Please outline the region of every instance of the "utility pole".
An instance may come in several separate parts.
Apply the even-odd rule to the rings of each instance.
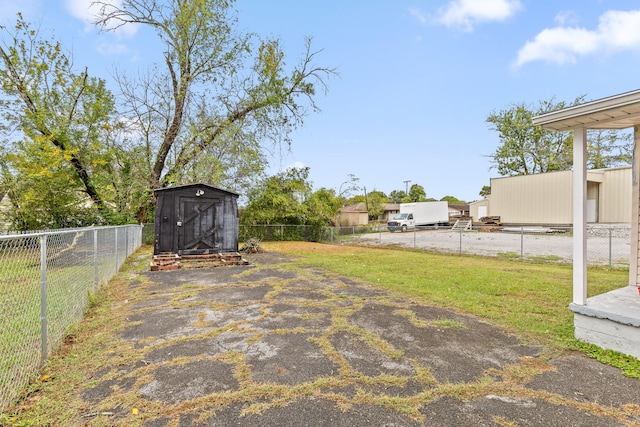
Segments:
[[[408,184],[412,181],[410,180],[406,180],[402,182],[406,183],[405,184],[405,195],[409,196],[408,195]]]

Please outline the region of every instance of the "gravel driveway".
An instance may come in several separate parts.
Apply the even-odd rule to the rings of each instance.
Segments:
[[[526,229],[515,229],[511,232],[501,231],[496,232],[435,230],[428,230],[390,233],[383,232],[354,236],[349,243],[373,245],[396,246],[410,248],[417,248],[452,253],[487,255],[491,256],[504,255],[521,257],[529,259],[541,258],[571,263],[573,241],[571,233],[548,233],[532,232]],[[625,267],[629,266],[630,242],[629,227],[612,227],[601,226],[588,228],[587,259],[589,264]]]

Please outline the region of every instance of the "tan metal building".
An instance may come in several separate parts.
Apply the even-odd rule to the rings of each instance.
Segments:
[[[483,216],[499,216],[501,223],[523,225],[571,225],[573,216],[572,206],[573,200],[573,171],[561,171],[549,173],[496,178],[491,178],[491,195],[484,199],[470,204],[470,214],[477,223]],[[631,167],[591,170],[587,172],[587,196],[586,205],[587,223],[629,223],[631,218]]]

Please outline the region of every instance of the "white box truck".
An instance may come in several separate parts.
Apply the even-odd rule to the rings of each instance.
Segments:
[[[437,202],[426,202],[404,203],[400,204],[400,213],[395,215],[392,219],[388,221],[387,226],[388,230],[392,232],[399,230],[404,232],[410,229],[414,229],[416,226],[445,225],[449,223],[448,201],[439,201]]]

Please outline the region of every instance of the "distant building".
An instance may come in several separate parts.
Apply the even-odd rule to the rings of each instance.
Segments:
[[[336,221],[337,225],[341,226],[358,225],[367,225],[369,222],[369,215],[365,203],[362,202],[340,208]],[[386,223],[390,218],[399,213],[399,204],[389,203],[385,203],[382,215],[377,220]]]
[[[353,205],[347,206],[340,208],[339,212],[337,216],[336,222],[338,226],[345,226],[364,225],[368,224],[368,212],[365,207],[363,203],[358,203]]]
[[[491,195],[484,199],[470,204],[470,214],[475,222],[479,222],[481,218],[499,216],[501,224],[528,225],[572,225],[573,171],[559,171],[540,174],[495,178],[491,178]],[[587,223],[630,223],[631,215],[631,199],[632,171],[631,167],[591,170],[587,171]]]

